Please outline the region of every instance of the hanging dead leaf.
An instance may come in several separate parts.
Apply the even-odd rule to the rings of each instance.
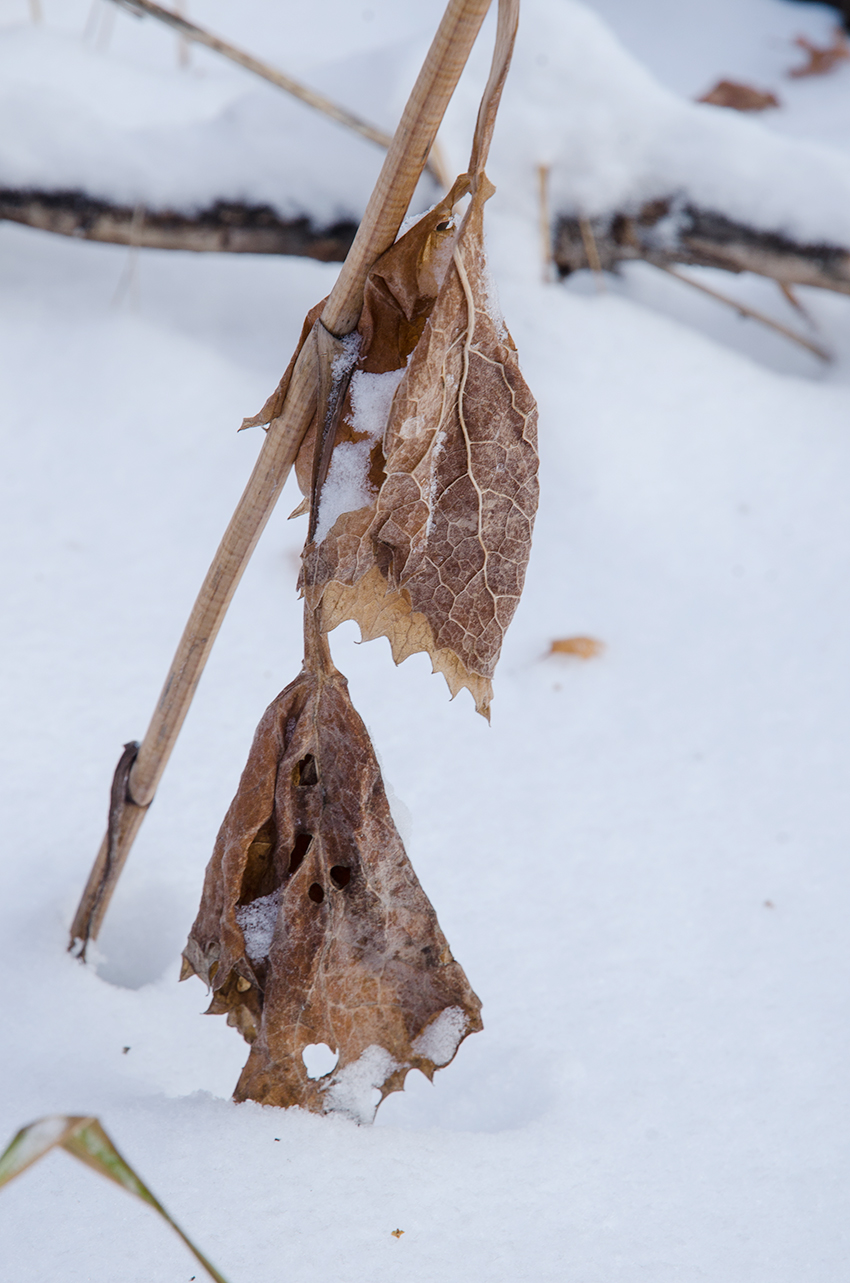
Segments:
[[[207,872],[201,906],[184,953],[184,977],[195,972],[214,990],[209,1012],[223,1014],[251,1042],[251,1052],[236,1089],[235,1099],[345,1114],[367,1122],[386,1093],[402,1089],[407,1071],[417,1067],[431,1079],[435,1070],[451,1062],[463,1037],[481,1028],[480,1003],[450,951],[435,914],[412,869],[392,819],[376,758],[364,725],[350,703],[345,679],[331,664],[325,640],[313,634],[304,671],[270,706],[260,723],[239,788],[221,828]],[[313,1044],[325,1044],[340,1057],[333,1072],[310,1078],[302,1052]]]
[[[757,112],[781,106],[780,101],[771,91],[760,91],[748,85],[728,80],[721,80],[708,92],[696,100],[700,102],[744,112]]]
[[[840,62],[850,59],[850,41],[839,26],[834,32],[832,44],[822,49],[815,45],[804,36],[796,37],[794,43],[807,54],[807,61],[802,66],[790,69],[787,74],[791,79],[826,74],[835,68]]]
[[[551,644],[548,655],[562,654],[571,655],[585,660],[599,656],[605,649],[604,643],[597,639],[587,636],[574,636],[555,640]]]
[[[360,330],[361,354],[344,401],[333,454],[319,498],[312,541],[305,550],[302,584],[309,605],[322,608],[323,626],[330,630],[347,618],[357,620],[364,639],[387,636],[397,663],[419,650],[429,653],[435,670],[444,673],[453,695],[464,686],[472,691],[478,710],[488,716],[493,674],[505,632],[518,603],[527,564],[537,498],[536,404],[520,373],[516,350],[500,315],[486,261],[483,234],[483,206],[493,189],[482,173],[460,228],[451,209],[469,181],[464,175],[444,204],[423,219],[379,261],[369,278]]]

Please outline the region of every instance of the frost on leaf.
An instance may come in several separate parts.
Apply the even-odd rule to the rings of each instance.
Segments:
[[[341,1112],[360,1121],[370,1120],[380,1099],[403,1086],[407,1071],[416,1067],[429,1076],[452,1059],[463,1037],[481,1028],[480,1003],[451,953],[433,910],[414,873],[393,822],[375,755],[364,725],[349,700],[346,681],[331,664],[323,639],[313,640],[325,652],[277,697],[262,718],[235,798],[225,818],[207,872],[201,906],[184,953],[184,975],[196,973],[214,990],[209,1012],[224,1014],[252,1045],[234,1097],[282,1106],[299,1105],[315,1112]],[[319,1043],[340,1054],[333,1072],[312,1079],[302,1052]]]
[[[360,359],[342,408],[333,452],[360,449],[359,473],[351,478],[352,503],[328,521],[325,506],[339,499],[321,489],[314,538],[305,549],[302,585],[309,606],[322,609],[323,628],[330,630],[345,619],[357,620],[364,638],[388,637],[397,663],[417,651],[426,651],[454,694],[464,686],[473,693],[478,710],[488,716],[493,674],[505,633],[519,601],[528,560],[537,498],[536,404],[520,372],[516,352],[497,305],[484,251],[483,206],[493,189],[482,172],[476,180],[470,205],[458,229],[452,209],[471,181],[464,175],[444,202],[412,228],[376,263],[367,283],[360,333]],[[358,379],[365,375],[395,376],[397,383],[389,407],[368,421],[357,411]],[[300,471],[306,478],[306,442]]]

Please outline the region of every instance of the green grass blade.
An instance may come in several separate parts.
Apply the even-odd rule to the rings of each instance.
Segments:
[[[66,1139],[79,1125],[93,1121],[85,1117],[53,1115],[42,1118],[20,1129],[0,1157],[0,1186],[6,1183],[35,1162],[56,1145],[62,1145]]]
[[[55,1147],[61,1146],[85,1164],[153,1207],[176,1232],[215,1283],[228,1282],[181,1229],[117,1150],[97,1119],[93,1117],[56,1115],[40,1119],[20,1130],[0,1157],[0,1187]]]

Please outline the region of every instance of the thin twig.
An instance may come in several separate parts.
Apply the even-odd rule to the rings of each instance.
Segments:
[[[828,363],[833,359],[831,354],[824,348],[761,312],[737,300],[695,280],[675,268],[659,264],[652,264],[660,270],[734,309],[743,317],[748,317],[755,320],[808,350],[820,359]]]
[[[778,281],[777,283],[783,295],[789,304],[794,308],[813,330],[817,330],[820,328],[812,315],[799,299],[794,291],[793,287],[786,282]]]
[[[138,17],[150,16],[177,30],[183,40],[203,45],[290,94],[309,106],[359,134],[371,142],[385,149],[390,148],[392,136],[332,101],[328,97],[313,90],[264,61],[259,59],[186,19],[178,13],[158,5],[152,0],[111,0],[117,5]],[[441,181],[440,175],[429,165],[429,169],[437,181]]]
[[[179,35],[177,42],[177,51],[178,65],[183,68],[188,67],[190,62],[190,50],[191,46],[185,36]],[[185,19],[187,10],[186,7],[186,0],[175,0],[176,12],[178,16]]]
[[[541,245],[542,267],[542,279],[544,284],[550,283],[552,278],[552,235],[549,193],[550,165],[540,164],[537,168],[538,177],[539,223]]]
[[[112,300],[112,306],[118,306],[126,294],[131,304],[139,302],[138,291],[138,247],[139,236],[144,223],[145,209],[143,204],[137,203],[134,209],[129,231],[128,242],[128,255]]]
[[[318,376],[315,329],[298,354],[282,413],[270,423],[257,462],[197,598],[127,784],[125,804],[102,843],[72,924],[70,947],[83,955],[88,939],[96,937],[120,873],[175,744],[208,657],[236,587],[279,496],[315,412]],[[321,316],[326,330],[341,337],[351,332],[359,321],[366,277],[373,263],[395,239],[445,111],[490,4],[490,0],[450,0],[404,112],[354,242]]]
[[[591,222],[586,216],[580,216],[578,220],[583,244],[588,263],[593,272],[598,292],[605,293],[605,285],[602,267]]]

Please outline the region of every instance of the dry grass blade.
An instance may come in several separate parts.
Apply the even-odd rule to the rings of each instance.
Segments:
[[[17,1133],[0,1157],[0,1187],[19,1175],[55,1147],[63,1148],[82,1162],[151,1206],[173,1228],[215,1283],[228,1283],[225,1279],[184,1233],[117,1150],[96,1117],[55,1115],[42,1118],[23,1128]]]

